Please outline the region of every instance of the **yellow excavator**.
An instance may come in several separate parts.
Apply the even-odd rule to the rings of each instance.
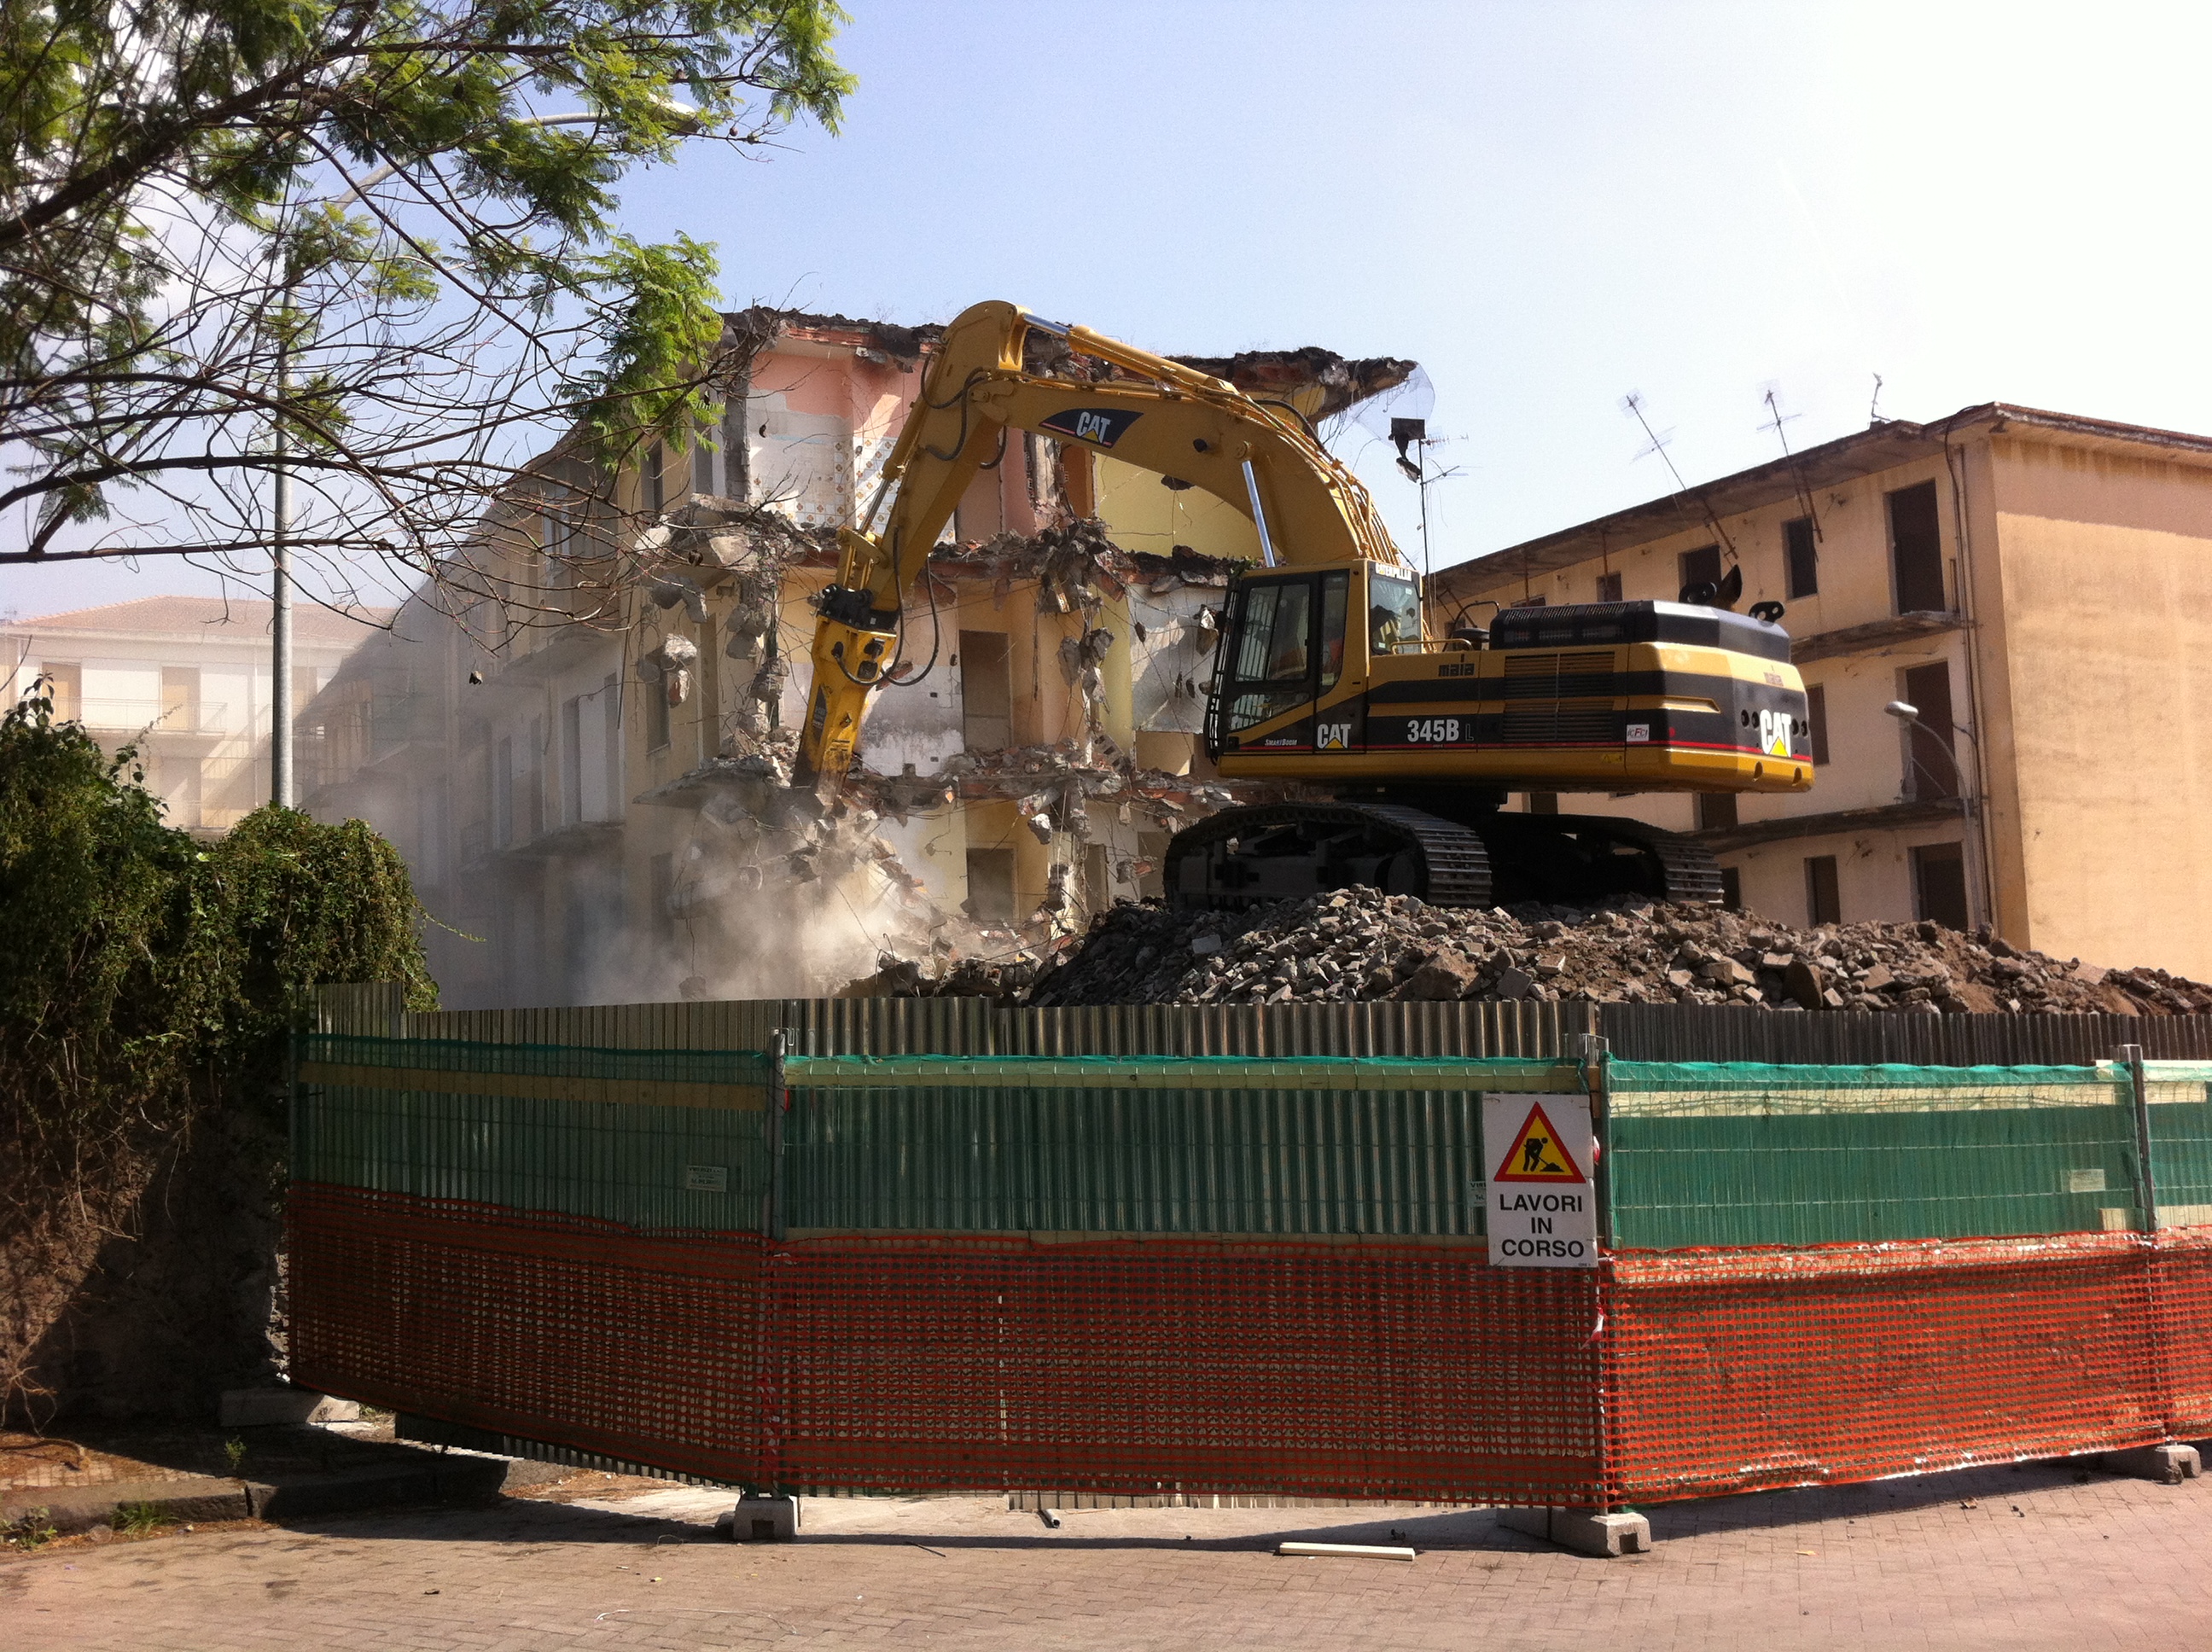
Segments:
[[[1461,620],[1439,637],[1425,623],[1419,584],[1355,475],[1328,452],[1298,410],[1085,328],[1048,323],[1007,302],[975,305],[947,327],[860,529],[842,531],[839,575],[821,598],[798,779],[832,782],[848,768],[870,697],[893,682],[904,599],[963,493],[1012,429],[1036,433],[1206,490],[1252,519],[1261,563],[1231,582],[1208,701],[1205,746],[1222,777],[1304,781],[1328,799],[1229,808],[1176,835],[1164,859],[1165,891],[1176,906],[1240,907],[1362,884],[1455,907],[1540,900],[1580,905],[1632,894],[1700,902],[1722,898],[1718,865],[1696,841],[1623,817],[1507,811],[1510,792],[1805,792],[1813,783],[1806,696],[1774,604],[1741,616],[1692,590],[1683,599],[1504,610],[1486,628]],[[1114,371],[1092,381],[1028,370],[1024,349],[1034,331]]]

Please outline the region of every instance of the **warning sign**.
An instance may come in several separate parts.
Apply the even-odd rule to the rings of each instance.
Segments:
[[[1510,1145],[1492,1171],[1491,1181],[1513,1182],[1583,1182],[1587,1180],[1545,1111],[1541,1098],[1533,1098],[1526,1117]]]
[[[1587,1096],[1577,1095],[1487,1094],[1483,1097],[1486,1230],[1491,1262],[1505,1266],[1590,1267],[1598,1260],[1595,1190],[1589,1172],[1595,1169],[1594,1138]]]

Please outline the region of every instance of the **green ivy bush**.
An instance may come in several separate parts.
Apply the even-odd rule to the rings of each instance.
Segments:
[[[258,1124],[233,1136],[280,1139],[285,1035],[308,1016],[314,987],[331,982],[402,981],[411,1007],[434,1008],[410,881],[398,853],[362,822],[325,825],[296,811],[264,806],[216,841],[167,826],[132,750],[110,758],[80,726],[54,720],[50,700],[36,690],[0,717],[0,1240],[16,1297],[0,1325],[0,1412],[23,1397],[23,1357],[46,1315],[26,1303],[25,1279],[64,1276],[102,1236],[130,1234],[133,1204],[166,1157],[210,1122]],[[270,1164],[265,1184],[273,1200],[283,1167]]]

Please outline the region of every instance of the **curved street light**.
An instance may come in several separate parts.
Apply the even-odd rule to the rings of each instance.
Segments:
[[[1918,707],[1899,698],[1887,702],[1884,708],[1885,714],[1930,734],[1952,763],[1963,796],[1971,790],[1971,782],[1944,732],[1922,720]],[[1952,730],[1972,741],[1975,738],[1970,730],[1954,724]],[[1912,760],[1916,767],[1923,768],[1916,756]]]

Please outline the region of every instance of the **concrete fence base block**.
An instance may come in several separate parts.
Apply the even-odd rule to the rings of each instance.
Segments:
[[[1498,1524],[1505,1528],[1547,1540],[1576,1552],[1606,1558],[1651,1552],[1652,1542],[1648,1518],[1640,1513],[1625,1512],[1605,1514],[1583,1509],[1505,1509],[1496,1511]]]
[[[798,1536],[800,1527],[799,1503],[796,1497],[746,1494],[730,1514],[717,1520],[717,1530],[732,1541],[763,1541],[791,1540]]]
[[[2102,1464],[2112,1471],[2169,1485],[2178,1485],[2185,1479],[2198,1478],[2203,1471],[2200,1453],[2194,1445],[2166,1443],[2103,1455]]]
[[[358,1421],[361,1414],[358,1402],[337,1399],[307,1389],[283,1387],[266,1388],[226,1390],[220,1395],[218,1424],[224,1428],[292,1425],[336,1421]]]

